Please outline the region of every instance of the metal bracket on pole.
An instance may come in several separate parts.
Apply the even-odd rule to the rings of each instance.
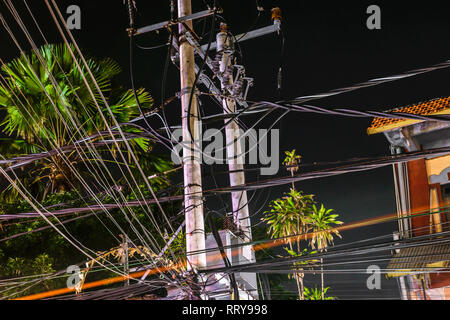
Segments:
[[[209,10],[200,11],[200,12],[185,16],[175,19],[172,22],[171,20],[165,21],[151,25],[143,27],[137,29],[134,35],[138,35],[157,30],[170,27],[179,23],[200,18],[206,17],[211,15],[214,14],[215,9],[211,9]]]
[[[213,96],[221,105],[222,101],[219,96],[221,95],[221,91],[218,89],[214,83],[206,74],[202,73],[199,77],[199,81],[203,83],[204,86],[214,94]],[[179,48],[177,41],[173,40],[173,46],[176,51],[176,54],[178,54]],[[176,56],[171,59],[175,64],[178,57]],[[199,68],[196,64],[195,67],[195,72],[198,73],[199,69]]]
[[[185,30],[184,34],[188,42],[193,46],[196,53],[203,59],[205,59],[206,64],[217,78],[221,78],[220,74],[214,71],[214,65],[212,59],[208,56],[207,56],[205,51],[208,47],[208,45],[199,46],[200,45],[195,35],[187,25],[183,23]],[[279,24],[275,24],[267,27],[255,30],[240,37],[239,41],[243,41],[255,37],[269,33],[275,32],[280,30]],[[222,93],[216,86],[212,80],[204,73],[199,76],[199,80],[216,96],[214,96],[218,102],[222,103],[220,96]],[[245,77],[241,78],[247,82],[244,92],[240,94],[236,101],[243,109],[248,108],[247,102],[245,101],[248,93],[249,87],[253,86],[253,78]],[[178,55],[179,47],[177,42],[174,38],[173,42],[173,46],[176,52],[172,57],[172,62],[175,63],[178,59]],[[216,47],[216,42],[210,44],[210,51]],[[229,94],[233,95],[233,88],[226,88]],[[195,72],[198,73],[199,67],[195,64]],[[237,66],[238,70],[239,66]]]
[[[281,29],[279,22],[271,25],[245,33],[238,35],[234,37],[236,39],[235,42],[240,42],[248,40],[254,38],[262,36],[268,34],[276,32],[278,33]],[[217,44],[218,43],[214,42],[210,44],[210,49],[215,49],[217,46]],[[201,49],[206,50],[207,45],[203,45]]]
[[[253,86],[253,83],[254,79],[249,77],[245,77],[243,78],[246,82],[246,87],[243,93],[242,99],[244,102],[247,98],[248,91],[251,86]],[[239,104],[239,101],[238,102]]]
[[[206,65],[209,67],[216,77],[221,78],[221,75],[217,73],[214,73],[214,68],[212,59],[208,56],[206,54],[202,46],[200,46],[198,42],[189,30],[185,32],[186,39],[194,48],[195,51],[200,57],[206,61]],[[199,78],[206,86],[209,89],[215,94],[221,94],[220,90],[213,86],[215,90],[211,89],[212,87],[213,81],[203,73],[202,73]],[[239,70],[237,77],[240,74],[245,73],[243,66],[238,65],[234,66]],[[248,107],[248,104],[240,99],[238,99],[238,104],[244,107]],[[227,90],[229,94],[233,95],[233,88],[229,87]],[[199,69],[196,64],[196,74]],[[216,99],[222,103],[220,98]],[[208,49],[206,45],[205,50]],[[247,79],[252,79],[252,77]],[[247,89],[248,92],[248,86]]]

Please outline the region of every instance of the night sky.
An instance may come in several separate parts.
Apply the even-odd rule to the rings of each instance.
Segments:
[[[273,101],[322,92],[379,77],[392,75],[417,68],[426,67],[448,60],[450,55],[450,20],[448,16],[450,5],[449,1],[393,1],[389,4],[372,1],[341,1],[328,4],[323,1],[258,1],[265,8],[255,28],[270,25],[270,7],[281,6],[283,17],[282,27],[286,39],[283,60],[283,87],[281,98],[276,89],[276,75],[280,62],[281,40],[275,33],[241,43],[246,74],[256,80],[250,91],[248,98],[253,101],[265,100]],[[296,149],[304,163],[341,160],[357,157],[384,155],[390,153],[388,143],[382,134],[368,136],[366,130],[371,120],[299,113],[291,113],[277,126],[281,131],[280,158],[286,150]],[[296,183],[297,188],[316,195],[316,199],[340,214],[340,219],[347,223],[395,212],[395,198],[391,166],[382,169]],[[130,86],[128,38],[125,31],[128,26],[127,12],[121,0],[95,1],[71,1],[57,1],[62,11],[71,3],[81,6],[81,30],[74,30],[73,34],[84,52],[95,57],[112,57],[124,68],[120,79],[124,85]],[[312,105],[333,108],[345,107],[360,110],[384,110],[449,94],[448,78],[450,74],[448,70],[440,70],[411,78],[311,102]],[[353,298],[399,298],[396,281],[383,279],[382,290],[367,291],[365,283],[367,275],[325,275],[326,284],[332,287],[329,293],[342,299]],[[137,86],[147,88],[155,99],[155,106],[161,102],[161,81],[167,50],[162,48],[154,50],[135,50],[135,81]],[[254,24],[257,13],[255,1],[222,1],[223,15],[234,35],[245,32]],[[169,1],[137,1],[136,27],[160,22],[169,18]],[[43,1],[29,1],[49,42],[62,42]],[[392,233],[397,225],[390,223],[344,232],[340,243]],[[366,26],[366,8],[371,4],[378,4],[381,9],[381,30],[369,30]],[[1,58],[6,61],[18,55],[18,51],[5,31],[0,32]],[[178,69],[170,63],[165,90],[167,98],[180,90]],[[153,46],[167,42],[167,33],[163,31],[158,35],[154,33],[138,36],[135,41],[142,46]],[[20,0],[14,2],[38,44],[42,42]],[[167,106],[167,115],[170,125],[179,125],[180,105],[177,101]],[[205,114],[219,113],[220,109],[208,98],[202,99]],[[254,211],[263,206],[268,191],[258,192],[259,199],[251,203],[250,210]],[[289,189],[288,185],[272,189],[269,199],[273,199]],[[193,0],[193,11],[205,10],[203,1]],[[2,2],[0,10],[10,24],[15,24]],[[268,127],[275,117],[268,117],[258,128]],[[307,277],[306,285],[315,285],[319,277]],[[220,208],[220,203],[217,198],[211,198],[209,206]],[[215,184],[206,176],[204,189],[212,188]],[[194,27],[198,34],[202,33],[203,22],[197,22]],[[257,117],[242,118],[250,126]],[[24,48],[31,48],[24,38],[19,37]],[[228,179],[218,179],[219,185],[226,185]],[[248,180],[254,180],[256,175],[248,174]],[[14,25],[15,34],[20,35],[19,29]],[[278,174],[286,175],[282,168]],[[204,168],[206,174],[210,168]]]

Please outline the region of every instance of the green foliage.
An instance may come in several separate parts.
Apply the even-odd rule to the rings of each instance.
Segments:
[[[33,274],[37,275],[50,273],[55,271],[52,266],[53,266],[53,259],[48,256],[50,255],[43,253],[45,254],[41,254],[34,259],[27,259],[19,257],[9,257],[4,265],[2,266],[1,273],[2,276],[11,277],[16,277]]]
[[[292,174],[298,171],[298,164],[300,163],[302,156],[296,154],[296,150],[294,149],[291,151],[285,151],[286,156],[282,163],[283,164],[287,166],[287,170]]]
[[[39,50],[44,62],[44,66],[35,52],[19,57],[4,65],[0,71],[5,80],[0,83],[0,110],[3,110],[0,130],[7,135],[0,142],[0,154],[6,158],[41,152],[68,145],[88,136],[103,133],[90,140],[94,142],[111,139],[110,133],[104,133],[107,128],[114,126],[112,114],[118,123],[126,123],[141,114],[132,90],[123,87],[115,80],[122,68],[110,58],[103,59],[87,58],[87,63],[108,105],[108,109],[99,92],[93,89],[94,97],[90,94],[89,88],[95,88],[85,66],[80,72],[66,45],[50,45],[42,46]],[[75,172],[79,174],[94,191],[99,186],[97,176],[107,176],[106,183],[120,189],[128,201],[135,200],[137,194],[150,198],[152,194],[122,141],[117,145],[97,146],[98,154],[86,148],[78,148],[77,152],[67,152],[64,160],[59,154],[32,162],[20,170],[16,170],[17,178],[36,200],[50,211],[66,208],[81,207],[96,203],[81,183]],[[63,270],[69,265],[84,261],[85,257],[52,228],[32,233],[0,242],[0,278],[5,279],[22,275],[25,279],[34,275]],[[145,176],[158,175],[149,180],[153,190],[158,196],[179,193],[178,187],[162,192],[170,186],[169,176],[161,173],[173,169],[173,165],[169,158],[152,153],[153,143],[145,136],[140,128],[131,125],[121,126],[123,132],[131,136],[129,143]],[[102,211],[95,215],[64,224],[65,230],[87,247],[99,251],[109,250],[116,241],[110,231],[117,231],[117,225],[105,217]],[[130,220],[139,219],[140,224],[153,235],[158,235],[154,221],[159,226],[166,222],[162,216],[154,213],[160,212],[158,206],[153,204],[148,206],[153,213],[149,214],[147,206],[125,209],[127,216],[119,209],[113,209],[108,212],[123,230],[130,231]],[[20,198],[14,188],[10,185],[4,187],[0,195],[0,214],[11,214],[35,211],[26,201]],[[0,225],[0,239],[49,225],[41,219],[30,220],[25,222]],[[3,296],[13,293],[20,295],[43,291],[43,286],[47,289],[54,289],[64,286],[64,278],[43,281],[29,289],[19,293],[22,289],[1,291]],[[141,87],[136,93],[145,113],[153,107],[153,97]],[[172,220],[179,209],[180,201],[160,204]],[[104,203],[116,202],[107,192],[95,194]],[[131,171],[123,170],[122,158],[118,154],[119,148],[123,153]],[[138,186],[131,188],[126,183],[132,174],[136,179]],[[161,237],[155,236],[159,246],[165,242]],[[100,161],[105,163],[112,177],[105,175],[106,169]],[[81,58],[75,53],[77,62],[82,66]],[[75,214],[68,218],[80,217],[84,214]],[[120,136],[116,130],[112,132],[116,138]],[[57,223],[56,218],[50,218],[50,222]]]
[[[173,241],[170,246],[171,249],[173,253],[176,257],[180,257],[184,256],[186,249],[186,235],[185,233],[182,229],[177,236]],[[168,237],[169,239],[174,235],[170,235],[172,236]]]
[[[113,125],[110,114],[106,111],[106,107],[100,94],[94,90],[95,99],[91,96],[90,91],[94,86],[86,68],[82,68],[83,72],[81,73],[72,57],[69,49],[63,44],[51,44],[40,47],[39,52],[44,61],[44,67],[35,52],[17,58],[2,67],[2,73],[6,80],[6,84],[0,85],[0,104],[7,110],[7,115],[2,123],[4,127],[3,131],[9,135],[15,135],[29,141],[35,141],[39,138],[49,142],[59,142],[59,145],[66,145],[70,140],[68,133],[62,133],[58,132],[62,114],[64,120],[70,123],[70,112],[76,117],[88,133],[94,133],[96,124],[102,131],[105,127],[101,116],[106,117],[109,125]],[[112,112],[119,122],[125,122],[139,114],[132,90],[127,90],[115,85],[113,80],[121,71],[119,65],[110,58],[102,59],[88,58],[87,63],[102,92],[110,106]],[[152,106],[153,98],[141,88],[138,92],[142,106],[148,108]],[[34,121],[26,121],[29,116],[36,117]],[[76,56],[78,64],[83,65],[80,57]],[[97,111],[97,104],[101,107],[102,115]],[[89,88],[84,82],[88,80]]]
[[[115,78],[121,71],[119,65],[110,58],[102,59],[88,58],[87,63],[102,93],[94,89],[94,98],[90,93],[91,88],[95,88],[86,68],[82,67],[81,73],[76,63],[83,66],[81,59],[75,54],[76,61],[72,57],[69,48],[62,44],[43,45],[39,50],[43,63],[34,51],[27,55],[23,55],[2,66],[0,71],[5,81],[0,83],[0,109],[6,110],[6,115],[1,124],[1,131],[8,136],[0,149],[0,153],[5,157],[11,157],[42,152],[71,144],[76,141],[101,132],[114,125],[111,114],[121,123],[126,123],[140,114],[139,109],[132,90],[124,88],[116,83]],[[90,162],[100,161],[97,154],[85,148],[80,148],[75,152],[66,153],[67,161],[57,154],[51,157],[31,163],[19,174],[21,183],[38,198],[45,199],[49,193],[68,191],[81,184],[75,171],[79,173],[83,179],[92,183],[97,182],[92,178]],[[146,154],[151,148],[150,141],[141,135],[142,129],[128,125],[121,128],[124,132],[133,134],[133,139],[129,140],[130,146],[136,155]],[[98,151],[104,161],[113,160],[117,153],[117,147],[113,144],[108,147],[99,147]],[[143,109],[150,109],[153,105],[153,98],[142,88],[136,91]],[[147,169],[167,166],[163,161],[154,156],[145,159],[141,165]],[[17,197],[17,192],[9,185],[1,194],[1,202],[13,202]],[[91,140],[95,142],[104,138],[108,139],[108,134],[102,134]],[[125,142],[119,142],[119,148],[123,148]],[[109,106],[109,111],[102,97],[103,95]],[[117,129],[113,134],[119,137]],[[153,165],[147,162],[161,162]],[[127,162],[131,162],[130,153]]]
[[[300,240],[309,240],[308,243],[312,249],[325,250],[333,241],[334,235],[341,236],[335,227],[343,223],[337,219],[338,215],[332,213],[334,209],[326,209],[322,203],[319,209],[312,195],[306,195],[301,191],[296,190],[293,182],[292,187],[289,192],[281,198],[271,201],[269,205],[269,210],[265,212],[266,216],[261,219],[266,222],[269,227],[267,231],[271,238],[288,243],[289,248],[284,248],[290,257],[298,257],[318,252],[301,248]],[[317,290],[313,292],[308,289],[303,289],[303,280],[304,274],[303,270],[314,267],[318,260],[313,259],[294,262],[292,266],[296,271],[293,275],[297,282],[298,291],[300,299],[304,299],[306,294],[313,296]],[[301,158],[294,150],[285,152],[286,156],[283,162],[292,175],[297,171]],[[322,272],[322,286],[323,288],[323,269]],[[322,299],[322,291],[320,291],[320,299]],[[295,242],[296,248],[293,247]]]
[[[30,264],[26,263],[25,259],[18,257],[15,258],[9,257],[7,261],[5,266],[2,268],[3,270],[4,275],[12,277],[17,277],[27,273],[28,269],[30,269]]]
[[[304,299],[307,300],[322,300],[322,290],[319,288],[315,288],[309,289],[305,287],[304,290]],[[329,288],[330,287],[327,287],[323,289],[324,295],[325,295],[324,300],[334,300],[338,298],[334,297],[327,297],[326,294]]]
[[[313,249],[317,246],[319,250],[326,248],[329,244],[333,244],[333,234],[341,237],[341,236],[338,230],[333,227],[343,224],[343,222],[337,220],[338,214],[332,214],[333,209],[327,209],[321,204],[319,210],[315,204],[314,204],[311,211],[309,213],[307,218],[307,222],[314,233],[310,240],[310,244]]]
[[[34,274],[46,274],[51,273],[56,271],[53,268],[53,258],[51,258],[48,254],[44,253],[36,257],[32,263],[32,267]]]
[[[71,191],[64,191],[60,193],[56,193],[48,195],[45,200],[41,201],[42,206],[51,209],[60,209],[66,207],[73,207],[84,206],[88,203],[94,203],[88,199],[80,199],[80,195],[78,191],[73,190]],[[18,199],[13,202],[6,202],[0,203],[0,214],[11,214],[27,212],[34,211],[30,204],[24,199]]]
[[[266,216],[261,219],[268,224],[269,228],[267,232],[273,238],[287,237],[287,236],[305,233],[307,232],[307,216],[311,209],[311,207],[314,202],[313,195],[305,195],[302,191],[298,191],[292,188],[284,197],[271,201],[269,205],[269,211],[266,211]],[[292,242],[293,238],[288,238],[287,241]]]
[[[53,229],[49,229],[21,236],[17,238],[0,242],[0,278],[5,279],[17,276],[19,272],[21,276],[30,277],[35,274],[53,272],[57,270],[65,270],[69,265],[85,261],[86,257],[65,240],[62,236]],[[105,251],[110,249],[112,244],[116,243],[116,239],[109,233],[108,229],[114,232],[117,227],[110,219],[106,219],[103,213],[99,212],[97,217],[93,216],[70,222],[64,225],[68,232],[84,245],[97,251]],[[49,225],[40,218],[34,221],[8,225],[3,227],[3,231],[0,230],[0,238],[6,237]],[[145,226],[149,233],[154,234],[160,246],[164,245],[163,239],[157,237],[158,233],[150,219],[148,214],[143,208],[135,207],[132,214]],[[43,281],[29,290],[24,291],[19,295],[23,295],[65,287],[64,277],[53,280]],[[108,211],[123,230],[129,230],[129,222],[124,216],[123,212],[118,209],[113,209]],[[46,204],[57,204],[64,199],[68,201],[67,206],[71,206],[70,201],[80,201],[78,200],[67,200],[72,197],[72,193],[64,193],[60,195],[56,194],[45,200]],[[180,202],[162,204],[166,213],[178,212]],[[96,278],[112,276],[111,272],[104,271],[93,274],[90,278],[93,282]],[[184,233],[175,242],[174,246],[181,252],[184,240]],[[156,213],[155,218],[159,225],[163,225],[164,219]],[[149,206],[154,213],[160,212],[156,205]],[[9,290],[4,293],[5,296],[17,291]],[[81,213],[68,218],[82,216]],[[52,222],[56,224],[57,220],[50,218]],[[175,221],[173,225],[177,225],[180,221]],[[54,207],[58,209],[62,207]]]
[[[333,235],[341,236],[339,232],[335,227],[342,224],[342,221],[337,220],[338,214],[333,214],[334,209],[326,209],[322,203],[318,209],[312,195],[306,195],[301,192],[291,188],[290,192],[281,198],[271,201],[269,205],[270,210],[265,212],[266,216],[261,219],[269,225],[267,232],[272,238],[280,238],[287,237],[289,238],[279,240],[291,243],[296,239],[302,238],[306,241],[308,232],[312,232],[310,239],[310,245],[314,250],[316,246],[320,250],[326,248],[328,245],[333,243]],[[298,237],[290,237],[288,236],[299,235]]]
[[[309,250],[306,248],[298,252],[285,247],[284,250],[292,257],[299,257],[316,254],[318,252],[313,250],[313,251]],[[294,269],[300,270],[304,270],[302,269],[308,267],[311,268],[315,266],[313,265],[319,261],[316,259],[310,259],[312,260],[308,260],[298,261],[293,264]]]
[[[28,259],[17,257],[13,258],[9,257],[5,263],[0,264],[0,277],[5,278],[18,278],[18,283],[21,282],[26,285],[21,286],[15,285],[3,287],[0,292],[0,296],[8,297],[8,298],[35,293],[45,290],[49,290],[61,286],[61,279],[49,279],[38,281],[40,279],[33,276],[40,276],[47,275],[55,272],[53,265],[53,259],[48,254],[44,253],[33,259]],[[0,261],[4,260],[0,256]],[[31,286],[30,283],[34,283]]]

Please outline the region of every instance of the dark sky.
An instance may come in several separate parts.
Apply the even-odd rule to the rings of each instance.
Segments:
[[[269,9],[275,5],[281,7],[283,14],[283,28],[286,40],[285,46],[282,99],[318,93],[378,77],[392,75],[416,68],[425,67],[450,59],[450,20],[448,16],[450,5],[449,1],[392,1],[388,4],[371,1],[336,1],[331,4],[320,1],[286,1],[258,1],[265,8],[255,28],[270,24]],[[354,157],[389,154],[389,146],[383,135],[367,136],[366,131],[371,119],[353,119],[331,116],[291,113],[281,123],[281,152],[295,148],[303,157],[303,162],[343,160]],[[335,209],[345,223],[395,212],[395,201],[391,166],[377,170],[297,183],[297,187],[313,195],[327,207]],[[57,1],[62,11],[70,4],[79,4],[82,14],[82,27],[73,33],[80,46],[87,53],[96,57],[111,57],[118,61],[124,70],[120,80],[129,87],[129,59],[128,38],[125,31],[128,23],[127,13],[121,0],[89,1]],[[312,104],[324,107],[343,107],[361,110],[383,110],[449,94],[448,70],[442,70],[415,77],[316,101]],[[276,90],[276,74],[280,60],[280,39],[274,34],[241,43],[246,74],[255,78],[255,85],[249,93],[249,99],[255,101],[261,100],[278,101],[280,97]],[[149,51],[135,49],[135,78],[137,85],[148,89],[159,106],[163,68],[167,50],[163,48]],[[383,280],[381,291],[367,291],[365,284],[366,275],[338,276],[326,276],[333,289],[329,292],[342,298],[361,297],[399,298],[395,280]],[[245,32],[253,25],[257,14],[255,0],[221,1],[223,15],[234,34]],[[159,22],[169,17],[168,1],[137,1],[138,14],[135,25],[142,26]],[[43,1],[32,1],[32,9],[50,42],[61,42]],[[345,232],[343,242],[392,233],[396,225],[392,223]],[[368,30],[366,26],[366,9],[371,3],[381,6],[381,30]],[[18,55],[18,51],[3,30],[0,34],[1,56],[6,61]],[[165,91],[167,98],[179,90],[178,70],[170,63]],[[136,39],[140,45],[149,46],[165,43],[168,34],[164,31],[157,35],[153,33],[140,36]],[[167,106],[170,125],[179,124],[179,102]],[[27,15],[21,1],[14,1],[37,42],[42,43]],[[203,108],[207,114],[221,112],[214,103],[204,98]],[[268,194],[264,191],[251,205],[251,211],[259,208]],[[288,190],[288,186],[272,189],[270,200]],[[203,1],[193,0],[194,11],[204,10]],[[13,20],[2,3],[0,9],[12,26]],[[211,179],[205,177],[205,189],[213,186]],[[202,32],[202,22],[196,25],[197,34]],[[267,126],[274,118],[268,118],[260,127]],[[245,118],[249,125],[256,118]],[[218,203],[217,199],[212,199],[211,207]],[[27,42],[22,40],[23,47],[29,49]],[[219,179],[219,184],[225,184],[227,180]]]

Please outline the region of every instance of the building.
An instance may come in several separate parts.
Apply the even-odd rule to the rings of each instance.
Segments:
[[[440,243],[428,245],[423,244],[395,250],[393,257],[388,266],[389,271],[388,276],[398,280],[403,299],[450,299],[450,238],[445,242],[450,232],[450,155],[443,156],[431,156],[426,158],[393,165],[393,174],[395,187],[398,218],[398,232],[395,239],[408,239],[409,241],[424,240],[430,235],[429,239],[441,239]],[[444,122],[401,119],[375,118],[367,130],[368,135],[383,133],[390,145],[391,153],[395,154],[446,147],[450,146],[450,125]],[[450,114],[450,97],[444,97],[389,110],[389,112],[401,112],[424,115],[435,115]]]
[[[247,257],[246,253],[252,252],[249,246],[238,246],[248,241],[238,232],[232,228],[226,228],[217,232],[220,239],[220,245],[223,245],[225,254],[231,266],[253,263],[256,261],[254,253]],[[223,273],[215,273],[207,283],[211,283],[205,287],[204,295],[204,299],[225,300],[233,300],[235,299],[229,277]],[[256,273],[242,272],[235,272],[234,275],[239,294],[239,300],[258,300],[259,297]],[[225,267],[224,261],[218,249],[219,245],[217,241],[212,233],[206,233],[206,248],[212,251],[207,251],[206,257],[207,263],[207,268],[213,269]]]

